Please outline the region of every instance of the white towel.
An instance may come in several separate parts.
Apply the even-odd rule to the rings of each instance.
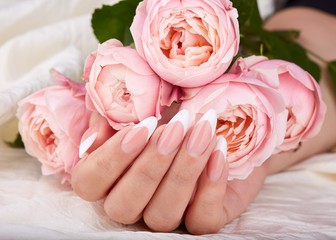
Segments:
[[[27,0],[23,1],[6,1],[0,5],[0,40],[0,124],[10,119],[15,115],[16,105],[19,100],[40,89],[50,84],[49,73],[50,68],[55,68],[75,81],[79,80],[82,73],[83,63],[86,56],[97,48],[97,41],[92,33],[90,19],[94,8],[99,7],[104,3],[109,4],[113,4],[117,0],[44,0]]]

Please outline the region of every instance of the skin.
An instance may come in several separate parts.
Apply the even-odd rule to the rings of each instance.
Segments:
[[[195,234],[215,233],[247,209],[262,187],[265,179],[268,175],[281,171],[298,162],[310,156],[330,149],[336,145],[336,136],[331,130],[336,120],[336,103],[335,96],[330,87],[331,81],[327,74],[325,65],[320,62],[322,69],[321,90],[328,109],[323,127],[318,135],[304,143],[298,151],[274,155],[260,167],[256,168],[248,178],[244,180],[227,181],[228,171],[227,163],[225,161],[221,176],[218,181],[212,182],[207,174],[208,160],[216,144],[215,136],[211,141],[203,154],[199,157],[191,157],[186,150],[186,145],[193,127],[190,128],[178,149],[169,155],[162,155],[157,149],[157,142],[165,124],[156,129],[146,146],[139,153],[127,154],[122,151],[120,145],[123,138],[132,127],[128,127],[113,135],[107,131],[102,131],[108,126],[107,122],[95,116],[92,121],[91,125],[100,124],[96,141],[86,154],[73,170],[72,179],[72,185],[75,192],[82,198],[88,201],[94,201],[105,198],[104,208],[108,216],[115,221],[126,224],[132,224],[143,218],[148,227],[154,231],[168,232],[174,230],[183,222],[190,233]],[[332,60],[336,55],[336,49],[332,47],[336,41],[336,34],[335,17],[318,11],[306,8],[293,8],[278,13],[267,22],[265,27],[269,29],[296,29],[301,31],[298,42],[307,48],[319,54],[327,60]],[[324,43],[320,44],[323,39]]]
[[[304,47],[317,54],[328,62],[336,59],[336,50],[334,46],[336,39],[336,17],[317,10],[303,7],[295,7],[283,11],[275,15],[266,23],[265,27],[270,30],[296,29],[300,31],[300,36],[297,41]],[[324,123],[320,132],[317,136],[303,143],[302,147],[296,152],[292,152],[272,156],[268,162],[269,174],[275,173],[285,169],[294,164],[318,153],[332,149],[336,144],[336,134],[330,129],[334,129],[336,120],[336,89],[333,85],[332,80],[328,73],[326,64],[311,56],[312,59],[318,62],[321,68],[321,78],[319,83],[321,88],[323,100],[327,105],[327,111]]]

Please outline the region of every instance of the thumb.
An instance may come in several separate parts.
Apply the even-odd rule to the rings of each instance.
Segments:
[[[103,144],[111,137],[117,132],[116,130],[111,127],[106,119],[101,116],[97,114],[93,114],[92,119],[95,119],[91,121],[90,122],[90,126],[83,135],[81,139],[81,143],[79,149],[79,157],[82,158],[86,155],[89,154],[94,151]]]

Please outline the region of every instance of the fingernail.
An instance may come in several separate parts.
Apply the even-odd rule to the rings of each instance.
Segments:
[[[215,110],[211,109],[206,112],[196,124],[191,134],[187,143],[187,150],[190,155],[194,157],[198,157],[202,155],[210,143],[212,138],[214,135],[216,129],[217,119],[217,114]]]
[[[220,137],[217,142],[217,144],[215,148],[210,157],[207,167],[207,173],[209,180],[213,182],[217,182],[221,177],[223,173],[227,152],[227,143],[225,138],[224,137]]]
[[[94,133],[87,138],[80,144],[79,151],[79,157],[82,158],[84,154],[92,145],[96,139],[98,134],[98,132],[96,132]]]
[[[157,125],[158,120],[154,117],[148,117],[139,123],[130,130],[123,139],[121,143],[121,148],[125,153],[132,154],[136,154],[140,152],[145,146],[147,144],[148,140],[153,133]]]
[[[160,153],[164,155],[169,155],[178,149],[178,147],[182,141],[188,129],[189,125],[189,123],[190,115],[188,110],[182,109],[184,110],[179,111],[169,122],[161,134],[157,144],[157,148]]]

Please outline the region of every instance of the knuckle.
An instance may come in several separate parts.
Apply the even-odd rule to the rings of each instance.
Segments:
[[[101,177],[104,178],[109,177],[111,175],[112,169],[111,159],[105,157],[101,157],[97,156],[96,159],[95,156],[93,156],[91,157],[95,158],[95,166],[97,172],[99,172]]]
[[[105,192],[99,192],[95,186],[94,181],[92,181],[91,175],[85,171],[85,169],[83,172],[77,164],[73,170],[71,178],[71,185],[74,192],[81,198],[87,201],[93,202],[101,199],[105,196]]]
[[[92,197],[89,191],[88,192],[88,188],[82,178],[83,178],[81,174],[80,175],[77,171],[73,171],[73,173],[71,179],[71,185],[73,189],[74,192],[81,198],[87,201],[95,201],[95,199],[92,199]]]
[[[144,221],[149,228],[154,231],[167,232],[172,231],[178,227],[181,222],[181,220],[180,219],[176,219],[176,217],[171,215],[169,216],[164,216],[160,214],[155,214],[152,212],[148,212],[146,210],[143,217]]]
[[[142,215],[131,209],[124,206],[116,205],[113,201],[112,203],[110,202],[105,201],[104,206],[104,210],[107,215],[114,221],[124,224],[133,224],[137,222],[141,217]]]
[[[137,169],[137,173],[139,177],[140,180],[146,183],[156,182],[159,178],[158,170],[157,170],[150,166],[144,166],[146,167],[141,167]]]
[[[193,184],[197,178],[195,175],[196,175],[196,172],[191,168],[189,169],[172,169],[171,172],[171,178],[176,184],[181,185],[186,185]]]
[[[85,200],[90,201],[90,196],[87,192],[85,187],[84,184],[81,183],[77,181],[72,180],[72,187],[75,193],[81,198]]]
[[[225,225],[225,217],[224,212],[222,212],[216,207],[217,208],[213,208],[209,211],[205,210],[208,208],[197,209],[199,210],[190,214],[188,212],[186,218],[185,222],[185,225],[189,233],[198,235],[216,233]],[[208,216],[207,218],[201,217],[203,216]]]
[[[202,213],[206,214],[208,216],[217,215],[221,212],[221,208],[222,204],[218,201],[218,198],[211,199],[211,196],[207,196],[207,198],[206,199],[202,199],[202,201],[198,201],[198,207]]]
[[[101,199],[101,197],[94,195],[91,191],[90,192],[88,187],[85,183],[85,182],[78,181],[76,178],[73,178],[71,183],[73,190],[78,196],[84,200],[92,202],[96,201]]]
[[[222,226],[219,224],[215,222],[206,222],[205,220],[204,224],[185,224],[187,229],[189,233],[197,235],[211,234],[216,233],[220,230]]]

